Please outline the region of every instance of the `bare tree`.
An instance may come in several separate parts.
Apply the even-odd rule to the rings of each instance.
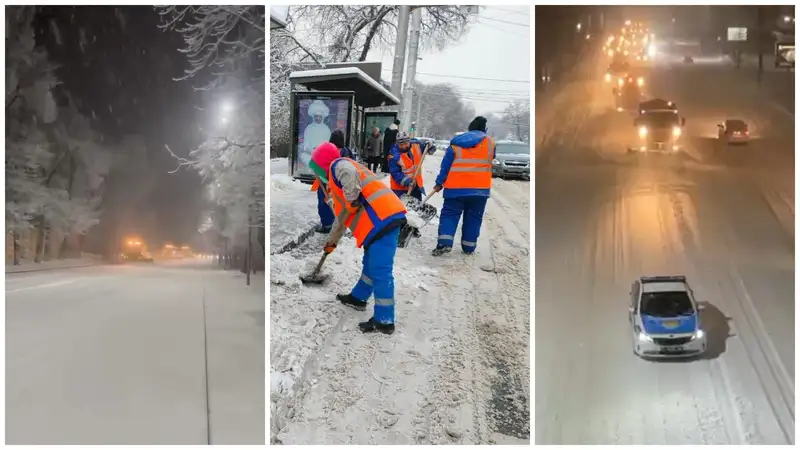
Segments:
[[[186,54],[191,66],[182,77],[176,78],[176,81],[190,79],[206,69],[211,69],[215,77],[211,84],[197,89],[208,89],[215,86],[221,78],[231,74],[245,65],[255,65],[255,69],[263,74],[264,70],[265,36],[265,6],[179,6],[157,6],[156,9],[161,16],[163,22],[159,27],[165,30],[173,30],[181,34],[186,45],[178,51]]]
[[[319,52],[326,55],[329,61],[337,62],[352,61],[365,61],[370,50],[377,47],[392,47],[397,37],[397,29],[399,6],[393,5],[375,5],[363,6],[341,5],[316,5],[314,6],[299,6],[290,8],[290,22],[295,25],[302,23],[321,38]],[[422,14],[421,48],[442,48],[451,43],[459,40],[466,32],[471,22],[469,16],[461,11],[459,7],[454,5],[444,6],[421,6]]]

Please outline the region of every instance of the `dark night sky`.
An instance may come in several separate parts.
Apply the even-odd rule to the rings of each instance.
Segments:
[[[185,56],[177,51],[184,44],[179,33],[158,29],[159,17],[151,6],[114,7],[98,6],[59,7],[39,7],[35,25],[38,45],[44,45],[52,61],[60,66],[55,75],[63,82],[62,87],[70,93],[81,113],[91,120],[93,128],[103,134],[105,141],[118,142],[125,134],[139,134],[147,146],[147,176],[141,179],[153,184],[142,200],[124,207],[133,210],[120,232],[138,232],[148,240],[184,242],[194,237],[202,190],[200,178],[193,172],[185,170],[169,174],[176,164],[164,147],[165,143],[178,154],[184,155],[201,141],[202,135],[198,131],[199,117],[196,107],[201,107],[202,97],[191,88],[204,80],[173,81],[188,65]],[[123,191],[129,187],[116,187]]]

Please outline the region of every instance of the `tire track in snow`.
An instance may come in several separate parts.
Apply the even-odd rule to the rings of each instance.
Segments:
[[[714,269],[712,264],[704,264],[695,267],[696,273],[709,273],[704,279],[718,279],[719,295],[720,303],[728,306],[742,344],[741,348],[757,378],[766,400],[774,417],[778,422],[787,441],[793,443],[794,420],[793,403],[793,382],[791,386],[791,397],[787,399],[786,388],[781,393],[781,388],[786,384],[775,366],[782,367],[780,360],[775,361],[777,354],[764,350],[770,347],[771,341],[765,330],[752,325],[750,315],[760,322],[757,310],[752,306],[750,313],[745,312],[742,294],[735,292],[735,283],[731,275],[737,272],[733,265],[725,264],[726,271]],[[737,396],[734,392],[727,360],[730,355],[721,355],[717,363],[725,381],[727,401],[733,408],[736,439],[743,444],[749,444],[758,432],[754,427],[756,418],[752,416],[746,427],[742,419],[743,415],[756,409],[751,399]],[[673,189],[666,189],[678,223],[678,228],[682,235],[684,245],[689,256],[686,261],[690,263],[703,260],[703,254],[697,245],[696,232],[687,224],[683,209],[682,201]],[[716,223],[714,229],[724,236],[729,233],[726,224]],[[785,407],[776,404],[776,389],[781,400]],[[784,411],[784,407],[789,408],[791,425]],[[729,345],[729,352],[735,349],[735,345]],[[719,280],[726,280],[727,289]],[[759,350],[754,353],[754,344]]]

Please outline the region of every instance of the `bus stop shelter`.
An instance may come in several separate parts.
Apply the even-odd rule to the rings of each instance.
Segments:
[[[297,86],[303,86],[311,93],[323,95],[328,92],[333,93],[350,93],[354,96],[349,128],[346,132],[346,142],[349,148],[355,152],[360,151],[361,144],[359,137],[363,132],[365,109],[386,106],[397,106],[401,101],[377,80],[358,67],[338,65],[340,67],[297,71],[290,73],[289,77],[292,91],[296,92]],[[293,138],[292,147],[292,168],[297,154],[297,139]],[[293,106],[292,115],[292,126],[296,127],[297,117],[297,112]],[[380,73],[380,63],[367,63],[377,66],[377,77]],[[292,172],[293,177],[303,180],[309,177],[297,176]],[[297,132],[295,127],[293,134]]]

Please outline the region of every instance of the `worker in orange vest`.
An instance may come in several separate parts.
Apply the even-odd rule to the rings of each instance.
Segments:
[[[316,232],[326,234],[330,232],[335,220],[335,217],[328,203],[324,189],[319,189],[320,185],[319,179],[315,179],[311,187],[311,191],[316,191],[318,199],[318,213],[320,220],[320,224],[315,229]],[[332,132],[329,142],[334,144],[339,151],[341,157],[353,158],[352,152],[344,144],[345,140],[343,131],[337,129]]]
[[[375,301],[373,318],[359,324],[360,330],[365,333],[378,331],[387,334],[393,334],[395,327],[395,299],[393,269],[400,230],[406,223],[406,209],[398,197],[372,172],[361,164],[349,158],[341,158],[338,150],[333,144],[323,143],[312,152],[310,166],[326,191],[338,223],[343,223],[352,232],[357,248],[364,248],[361,277],[349,294],[337,294],[337,298],[341,303],[361,311],[365,310],[370,296],[374,295]],[[324,247],[326,253],[334,252],[338,241],[344,233],[344,227],[335,226]]]
[[[424,184],[421,170],[416,177],[416,184],[412,192],[408,191],[422,159],[423,147],[419,141],[413,140],[405,133],[400,133],[397,137],[394,145],[391,149],[388,158],[389,171],[391,176],[390,181],[390,185],[393,192],[399,197],[407,194],[421,201],[424,194],[425,196]]]
[[[495,157],[495,141],[487,135],[487,120],[479,115],[469,124],[468,131],[453,138],[443,158],[440,168],[440,172],[435,182],[434,191],[438,192],[444,189],[444,201],[440,216],[437,246],[431,253],[436,257],[451,251],[454,243],[454,237],[460,219],[463,214],[461,248],[465,253],[472,254],[476,248],[486,204],[490,196],[492,180],[492,162]]]

